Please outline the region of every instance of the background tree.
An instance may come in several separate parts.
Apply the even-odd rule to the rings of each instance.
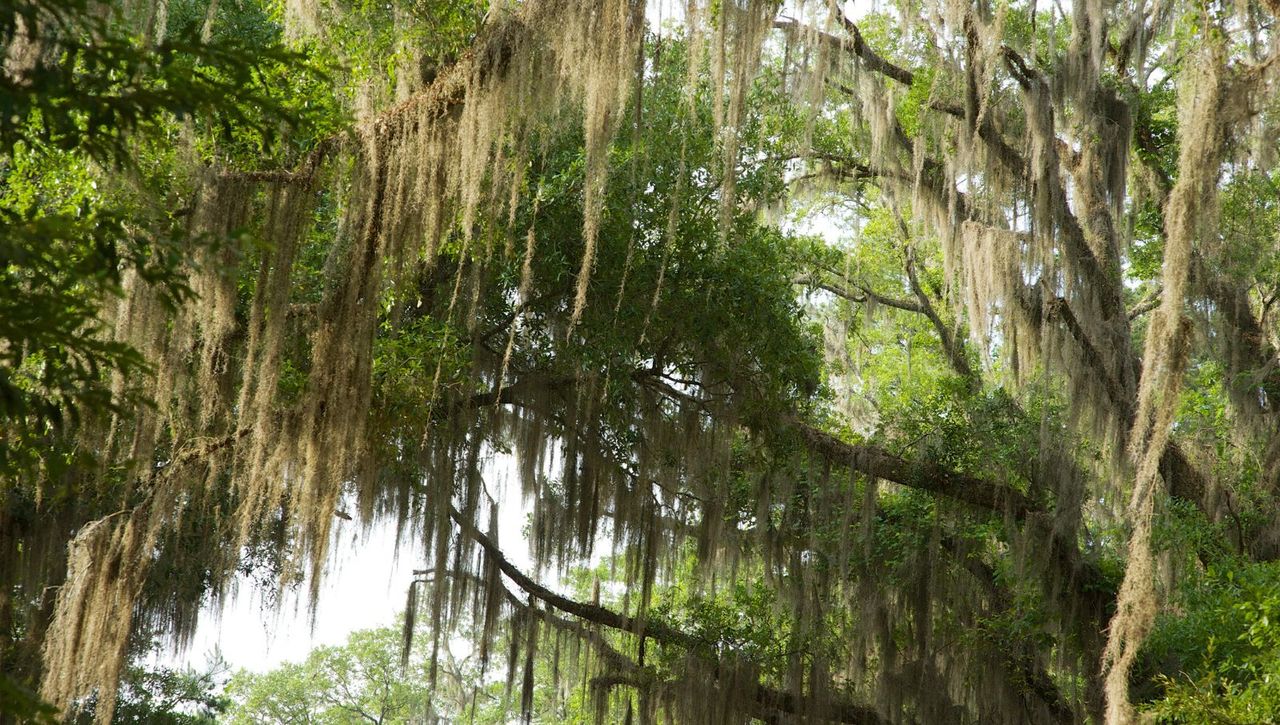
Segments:
[[[145,723],[149,725],[209,725],[219,721],[231,702],[221,693],[227,684],[228,666],[216,653],[202,669],[169,667],[164,665],[131,663],[122,676],[113,716],[113,723]],[[90,723],[96,720],[96,701],[85,702],[75,722]]]
[[[434,696],[426,678],[421,676],[420,662],[410,669],[401,669],[400,633],[393,628],[353,632],[344,645],[319,647],[311,652],[302,664],[287,663],[273,671],[260,675],[240,671],[228,683],[227,694],[235,703],[228,713],[228,721],[238,723],[395,723],[435,721]]]

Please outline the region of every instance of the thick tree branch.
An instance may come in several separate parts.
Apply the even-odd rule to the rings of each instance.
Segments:
[[[931,462],[910,461],[875,445],[847,443],[802,421],[794,420],[792,426],[813,453],[837,466],[852,469],[874,478],[939,495],[988,511],[1012,515],[1016,520],[1024,520],[1033,514],[1042,513],[1043,509],[1024,494],[1010,487],[951,470]]]
[[[852,40],[851,51],[859,57],[867,68],[908,86],[914,82],[914,76],[912,72],[885,59],[868,46],[858,27],[843,11],[836,0],[828,0],[828,8],[833,17],[837,20],[849,35]]]
[[[503,574],[528,594],[561,611],[604,626],[648,637],[688,649],[695,649],[707,643],[661,621],[643,617],[634,617],[614,611],[600,605],[580,602],[557,594],[526,575],[507,559],[493,541],[455,508],[450,507],[450,515],[463,534],[481,546],[494,561]]]

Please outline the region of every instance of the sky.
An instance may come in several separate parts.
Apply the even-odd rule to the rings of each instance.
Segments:
[[[201,670],[216,649],[232,668],[264,673],[287,661],[300,663],[315,646],[342,644],[353,631],[397,624],[397,615],[403,611],[413,570],[427,568],[421,545],[406,543],[396,552],[395,520],[377,523],[363,536],[357,521],[335,521],[340,530],[333,546],[328,572],[324,579],[312,626],[307,608],[305,584],[297,594],[286,596],[277,612],[264,608],[261,594],[242,576],[223,607],[205,606],[194,639],[186,651],[156,656],[155,661],[172,666],[187,666]],[[523,532],[529,509],[521,499],[512,456],[493,459],[485,475],[490,491],[499,501],[498,540],[505,556],[523,571],[533,572],[532,559]],[[554,588],[555,580],[542,582]]]
[[[395,557],[394,521],[374,528],[366,538],[348,534],[341,537],[315,615],[314,631],[309,625],[305,592],[287,598],[276,614],[264,609],[260,593],[241,577],[225,608],[205,607],[192,646],[171,660],[200,669],[213,651],[218,650],[232,667],[264,672],[286,661],[302,661],[315,646],[342,644],[352,631],[394,624],[396,614],[404,605],[406,590],[417,562],[413,552],[403,550]]]

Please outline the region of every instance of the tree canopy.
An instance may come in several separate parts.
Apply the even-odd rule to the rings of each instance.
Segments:
[[[932,2],[545,0],[15,0],[0,7],[0,481],[0,714],[111,720],[138,700],[128,663],[158,642],[180,647],[239,576],[271,594],[299,588],[318,601],[332,548],[345,532],[387,525],[426,554],[408,595],[402,640],[374,631],[281,672],[233,683],[233,717],[302,722],[522,716],[540,721],[946,723],[1275,722],[1279,717],[1280,279],[1276,4],[1268,2]],[[499,526],[501,505],[528,512],[522,532]],[[526,545],[536,565],[521,569],[508,554]]]

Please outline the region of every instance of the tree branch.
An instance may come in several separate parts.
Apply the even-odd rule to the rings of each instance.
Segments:
[[[881,294],[865,285],[850,281],[849,284],[859,291],[861,295],[847,288],[834,283],[819,279],[804,279],[799,282],[811,284],[815,287],[831,293],[841,298],[860,304],[865,304],[869,301],[888,307],[919,314],[925,314],[925,310],[918,304],[914,302]]]
[[[847,443],[802,421],[792,419],[792,426],[813,453],[837,466],[852,469],[874,478],[943,496],[987,511],[1011,514],[1016,520],[1024,520],[1034,514],[1043,513],[1043,509],[1024,494],[1010,487],[951,470],[932,462],[910,461],[875,445]]]
[[[609,609],[600,605],[579,602],[557,594],[526,575],[507,559],[493,541],[455,508],[450,506],[450,516],[464,534],[482,547],[493,559],[498,568],[514,583],[529,594],[559,610],[598,624],[680,646],[686,649],[695,649],[707,643],[661,621],[643,617],[632,617]]]
[[[511,563],[492,540],[451,505],[449,514],[461,531],[485,550],[503,574],[528,594],[561,611],[592,623],[650,638],[661,643],[674,645],[701,656],[706,656],[708,642],[657,620],[625,615],[598,604],[581,602],[555,593],[526,575]],[[785,713],[799,715],[817,714],[822,718],[852,725],[882,725],[883,720],[875,710],[846,702],[816,702],[797,694],[757,684],[755,695],[755,704]],[[638,666],[598,637],[592,642],[603,649],[614,663],[629,663],[634,669],[628,675],[640,670]]]
[[[911,244],[911,235],[903,216],[895,210],[895,216],[906,245],[904,253],[904,264],[909,284],[918,301],[923,312],[930,321],[938,335],[945,353],[953,369],[967,384],[970,391],[977,391],[981,386],[981,380],[970,364],[963,340],[957,339],[951,328],[945,325],[920,283],[915,270],[914,250]]]
[[[1159,306],[1162,290],[1158,285],[1139,301],[1131,308],[1127,311],[1127,316],[1130,321],[1134,320]]]
[[[828,10],[850,36],[853,42],[851,48],[852,52],[861,59],[867,68],[908,86],[912,85],[914,81],[914,73],[885,59],[868,46],[858,27],[843,11],[835,0],[828,0]]]
[[[1073,725],[1080,720],[1074,709],[1065,699],[1037,655],[1038,646],[1024,638],[1019,638],[1012,642],[1004,639],[996,643],[983,636],[992,654],[999,659],[1008,676],[1007,680],[1019,699],[1023,699],[1029,721],[1041,722],[1048,716],[1049,721],[1063,725]],[[1013,594],[1008,587],[1001,585],[993,568],[952,537],[944,536],[941,541],[942,548],[985,590],[992,607],[999,616],[1014,612],[1016,604]],[[1033,717],[1032,704],[1038,704],[1043,709]]]

